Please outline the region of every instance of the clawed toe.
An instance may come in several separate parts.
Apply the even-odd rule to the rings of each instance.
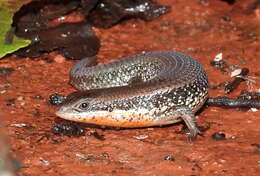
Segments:
[[[198,128],[194,128],[196,129],[190,130],[188,137],[188,141],[190,142],[194,141],[197,137],[197,135],[203,135],[203,134]]]

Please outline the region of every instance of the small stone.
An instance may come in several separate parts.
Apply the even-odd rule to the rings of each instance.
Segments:
[[[83,160],[90,162],[94,157],[94,155],[92,154],[88,154],[76,153],[76,157],[77,157]]]
[[[24,97],[20,96],[19,97],[18,95],[17,100],[20,101],[24,100]]]
[[[1,92],[0,90],[0,94],[3,94],[7,92],[6,90],[2,90]]]
[[[148,135],[143,134],[138,136],[133,136],[133,138],[140,140],[141,140],[145,139],[149,137]]]
[[[217,132],[213,134],[212,137],[214,140],[225,140],[226,139],[226,135],[225,134],[220,132]]]
[[[3,83],[5,84],[0,84],[0,88],[7,88],[11,87],[11,84],[7,83]]]
[[[50,98],[49,101],[52,105],[57,105],[63,103],[65,101],[66,97],[58,94],[56,93],[52,94],[51,94],[49,98]]]
[[[41,100],[45,99],[40,95],[35,95],[33,98]]]
[[[235,136],[231,136],[231,139],[237,139],[239,137]]]
[[[257,108],[250,108],[250,111],[255,112],[259,111],[258,110]]]
[[[195,51],[195,49],[193,48],[187,48],[188,51]]]
[[[27,103],[24,102],[21,102],[20,105],[23,106]]]
[[[240,75],[242,71],[242,69],[237,69],[231,72],[231,77],[234,77]]]
[[[28,125],[25,123],[19,123],[15,124],[12,124],[9,126],[13,127],[17,127],[21,128],[22,127],[26,127]]]
[[[47,166],[50,165],[49,161],[44,159],[40,157],[40,159],[39,159],[43,164]]]
[[[163,159],[165,160],[170,161],[175,161],[175,158],[171,156],[167,156]]]
[[[109,158],[109,154],[106,152],[105,152],[101,154],[101,156],[108,159]]]
[[[222,60],[223,56],[223,55],[224,54],[220,53],[216,55],[214,59],[214,61],[216,61],[217,62]]]

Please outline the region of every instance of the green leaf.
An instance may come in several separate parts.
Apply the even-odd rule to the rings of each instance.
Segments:
[[[15,4],[15,1],[18,1],[16,0],[0,0],[0,58],[4,57],[4,56],[13,52],[19,49],[27,46],[30,44],[30,40],[26,40],[11,35],[14,35],[12,31],[13,31],[13,29],[11,25],[13,21],[13,16],[16,10],[20,8],[23,5],[20,3],[15,6],[10,6],[10,4]],[[20,5],[20,7],[17,6]]]

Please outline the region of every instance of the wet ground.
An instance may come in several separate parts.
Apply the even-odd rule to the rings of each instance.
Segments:
[[[0,67],[6,67],[15,69],[9,76],[1,76],[0,89],[1,115],[6,119],[4,123],[8,132],[12,155],[21,161],[24,166],[20,171],[21,175],[28,176],[39,175],[65,176],[104,175],[180,175],[189,176],[210,175],[214,176],[223,175],[233,176],[248,175],[253,176],[260,175],[260,112],[236,108],[230,109],[215,107],[204,108],[198,115],[198,125],[203,126],[211,126],[204,134],[191,143],[187,141],[187,135],[176,133],[181,129],[182,123],[165,127],[117,130],[88,127],[84,136],[77,137],[57,136],[51,132],[52,125],[60,121],[55,115],[55,107],[48,103],[49,95],[55,92],[65,95],[75,90],[68,84],[68,73],[74,62],[65,60],[55,52],[37,59],[25,59],[10,57],[0,60]],[[243,83],[229,96],[233,97],[238,96],[241,90],[260,91],[260,71],[259,67],[260,51],[260,7],[252,7],[252,0],[238,1],[231,5],[221,0],[203,1],[159,0],[161,4],[173,6],[171,12],[151,22],[146,22],[136,19],[126,21],[109,29],[94,29],[101,42],[101,47],[98,55],[100,59],[99,63],[109,62],[121,57],[140,53],[145,51],[172,50],[186,53],[198,59],[202,64],[207,72],[210,85],[216,85],[224,81],[231,80],[230,74],[223,74],[209,64],[218,53],[223,53],[223,59],[231,65],[245,62],[240,66],[249,68],[251,78],[256,82],[251,84]],[[224,89],[209,90],[209,97],[224,96]],[[217,132],[226,134],[226,139],[217,141],[210,137]],[[105,141],[94,135],[93,131],[104,136]]]

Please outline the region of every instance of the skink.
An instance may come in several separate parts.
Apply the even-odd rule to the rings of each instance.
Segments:
[[[208,94],[208,82],[206,73],[199,62],[193,58],[185,54],[167,51],[149,52],[133,56],[126,57],[111,63],[95,66],[96,58],[94,57],[84,59],[75,64],[70,73],[70,83],[79,90],[69,95],[66,100],[56,113],[57,116],[69,120],[101,125],[131,128],[141,127],[158,126],[175,123],[183,120],[190,131],[189,138],[192,139],[200,132],[196,124],[195,113],[203,105],[207,98]]]

